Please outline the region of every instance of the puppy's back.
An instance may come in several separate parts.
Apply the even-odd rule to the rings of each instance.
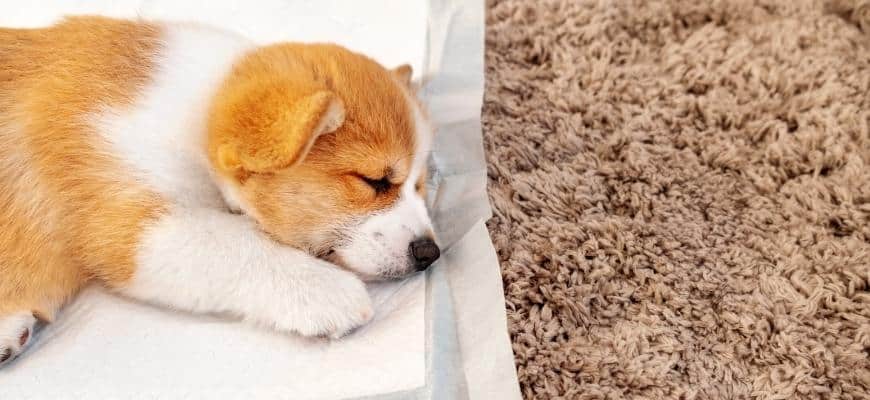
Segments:
[[[127,280],[137,237],[144,223],[160,211],[161,203],[158,196],[136,183],[94,130],[88,118],[103,108],[129,106],[149,80],[155,57],[161,45],[159,27],[151,24],[94,17],[69,18],[52,27],[41,29],[0,29],[0,227],[0,314],[28,308],[49,319],[59,304],[89,279],[95,277],[110,283]]]

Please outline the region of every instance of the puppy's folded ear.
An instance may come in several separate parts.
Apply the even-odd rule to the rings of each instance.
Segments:
[[[288,82],[259,82],[253,81],[241,87],[221,91],[211,109],[209,123],[209,152],[213,163],[226,172],[267,173],[291,167],[302,161],[319,136],[336,130],[344,123],[344,107],[342,101],[331,91]]]

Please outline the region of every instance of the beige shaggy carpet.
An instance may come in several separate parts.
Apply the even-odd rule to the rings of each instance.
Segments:
[[[531,399],[870,399],[870,98],[870,1],[556,0],[505,0],[488,2],[484,132],[489,161],[490,192],[496,215],[488,224],[501,260],[511,336],[522,393]]]

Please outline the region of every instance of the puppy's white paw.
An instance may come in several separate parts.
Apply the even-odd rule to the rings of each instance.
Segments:
[[[306,336],[327,336],[333,338],[339,338],[370,321],[374,313],[371,299],[363,282],[357,277],[351,273],[339,270],[329,270],[330,274],[325,274],[312,282],[309,306],[303,309],[302,318],[298,327],[298,332]]]
[[[282,318],[276,318],[278,329],[293,331],[306,336],[315,336],[339,338],[370,321],[374,314],[371,299],[363,282],[355,275],[324,262],[323,269],[306,277],[305,281],[300,283],[298,292],[287,296],[287,300],[293,303],[286,307]]]
[[[0,366],[1,366],[13,360],[23,352],[32,337],[36,319],[30,311],[23,311],[15,313],[0,316]]]

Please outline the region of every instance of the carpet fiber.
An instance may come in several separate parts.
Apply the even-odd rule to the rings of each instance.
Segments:
[[[489,162],[490,194],[496,215],[488,224],[502,264],[511,336],[523,395],[531,399],[870,399],[870,129],[870,0],[842,1],[769,0],[747,1],[678,0],[662,1],[504,0],[488,2],[484,133]]]

